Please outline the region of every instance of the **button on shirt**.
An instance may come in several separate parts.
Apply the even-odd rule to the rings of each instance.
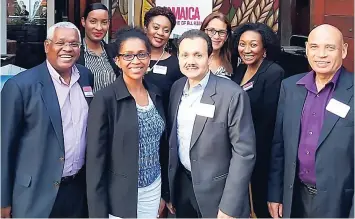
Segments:
[[[64,162],[64,167],[62,176],[70,176],[75,174],[82,168],[85,159],[86,139],[86,133],[88,110],[88,105],[78,82],[80,75],[78,69],[73,65],[70,84],[67,84],[54,68],[53,68],[47,60],[47,66],[53,82],[57,95],[61,113],[63,131],[65,155]],[[63,159],[58,158],[58,161],[63,162]]]
[[[333,94],[340,73],[340,69],[333,77],[331,81],[327,84],[325,86],[322,90],[318,92],[315,81],[315,74],[313,71],[309,73],[302,78],[297,82],[297,85],[303,85],[307,90],[307,96],[303,107],[303,111],[301,119],[301,132],[298,153],[299,167],[299,171],[298,175],[301,181],[312,185],[316,185],[315,162],[315,153],[318,146],[318,142],[322,128],[325,113],[325,109]]]
[[[187,170],[191,171],[190,154],[190,149],[191,139],[194,123],[196,117],[196,113],[195,108],[196,104],[200,103],[204,90],[207,84],[209,79],[210,73],[207,73],[205,77],[195,86],[189,89],[189,84],[187,80],[184,88],[183,93],[179,106],[177,118],[177,127],[178,149],[180,161],[184,166]]]

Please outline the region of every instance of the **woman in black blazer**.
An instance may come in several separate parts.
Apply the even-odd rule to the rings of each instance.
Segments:
[[[162,182],[165,178],[168,148],[166,144],[165,120],[162,93],[152,84],[146,83],[143,79],[149,65],[151,48],[148,39],[142,30],[128,27],[120,30],[117,34],[116,40],[118,51],[116,63],[122,70],[122,74],[112,84],[96,93],[91,103],[88,118],[86,169],[87,173],[87,189],[89,216],[93,218],[107,218],[111,215],[122,218],[155,218],[158,214],[159,206],[165,207],[165,202],[161,200],[162,192],[165,192]]]
[[[267,25],[259,23],[248,23],[238,27],[234,33],[234,51],[237,51],[243,63],[234,69],[232,80],[238,84],[248,93],[250,100],[253,119],[256,136],[256,152],[257,156],[254,170],[251,181],[254,209],[256,216],[262,218],[269,217],[267,202],[267,180],[269,169],[271,147],[280,87],[284,75],[284,71],[279,65],[274,62],[278,57],[280,50],[279,42],[276,34]]]

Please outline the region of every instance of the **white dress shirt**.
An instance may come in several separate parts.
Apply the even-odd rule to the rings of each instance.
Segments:
[[[180,162],[182,163],[187,170],[191,171],[190,154],[190,149],[191,139],[194,123],[196,116],[196,111],[194,108],[200,101],[203,95],[204,91],[209,79],[210,73],[207,73],[206,75],[195,87],[189,88],[189,83],[187,79],[181,99],[178,110],[177,119],[177,129],[178,149]]]
[[[68,85],[47,60],[47,66],[53,82],[57,95],[61,113],[63,131],[65,155],[64,162],[63,177],[74,175],[82,168],[85,159],[86,141],[86,134],[88,110],[88,105],[78,81],[80,77],[78,69],[73,65],[70,83]]]

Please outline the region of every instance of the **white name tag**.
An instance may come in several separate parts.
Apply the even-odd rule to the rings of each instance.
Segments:
[[[345,118],[348,113],[351,107],[339,101],[332,98],[329,102],[327,106],[326,105],[326,110],[336,115],[337,115],[342,118]]]
[[[197,105],[196,103],[195,110],[196,114],[200,116],[208,117],[209,118],[213,118],[214,116],[215,109],[215,105],[206,104],[202,103],[198,103]]]
[[[93,93],[91,86],[85,86],[81,89],[83,89],[84,95],[86,97],[93,97],[94,96]]]
[[[165,66],[155,65],[153,69],[153,73],[159,74],[166,75],[167,71],[167,66]]]
[[[253,88],[253,84],[254,82],[253,81],[248,83],[244,85],[242,86],[244,87],[242,87],[244,91],[245,91],[249,90]]]
[[[119,217],[109,214],[109,218],[120,219],[122,218],[120,217]]]

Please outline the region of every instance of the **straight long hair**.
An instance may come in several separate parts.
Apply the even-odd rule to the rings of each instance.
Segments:
[[[232,73],[233,71],[231,63],[231,58],[232,38],[232,31],[231,24],[227,18],[223,13],[219,12],[213,12],[207,16],[202,23],[200,30],[205,31],[205,29],[211,20],[215,19],[219,19],[227,25],[227,39],[220,50],[220,55],[222,62],[223,66],[226,68],[227,72]]]

